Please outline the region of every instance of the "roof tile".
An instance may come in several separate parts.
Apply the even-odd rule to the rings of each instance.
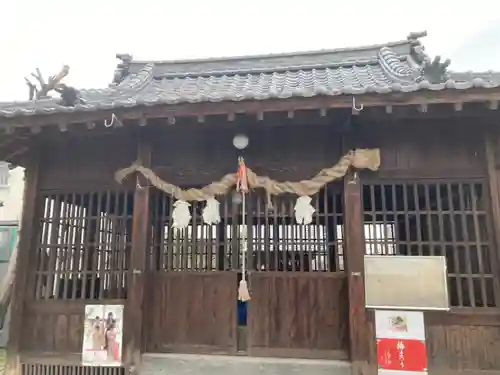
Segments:
[[[410,36],[406,41],[362,48],[252,57],[173,62],[134,62],[129,55],[121,56],[122,60],[113,83],[108,88],[79,90],[81,103],[71,107],[61,105],[57,99],[44,99],[35,101],[0,103],[0,117],[27,116],[52,113],[89,111],[146,105],[255,100],[278,99],[321,96],[353,95],[368,93],[412,92],[422,90],[440,91],[445,89],[462,90],[473,88],[491,88],[500,87],[500,73],[491,72],[481,73],[458,73],[446,71],[449,61],[441,63],[438,57],[433,61],[425,54],[419,41]]]

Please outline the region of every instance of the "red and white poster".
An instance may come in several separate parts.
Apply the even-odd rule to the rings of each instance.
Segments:
[[[399,311],[375,310],[375,319],[377,346],[378,375],[414,375],[427,374],[427,357],[425,339],[425,330],[423,312],[411,311]]]

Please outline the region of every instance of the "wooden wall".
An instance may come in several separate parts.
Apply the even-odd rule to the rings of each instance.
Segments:
[[[477,312],[469,312],[457,317],[453,313],[441,314],[425,313],[426,331],[426,343],[428,348],[429,374],[450,373],[462,371],[473,373],[477,370],[499,371],[500,367],[500,360],[498,354],[500,347],[500,320],[490,316],[499,313],[492,312],[483,316]],[[375,341],[371,342],[370,349],[370,361],[374,366],[377,362]],[[369,331],[370,336],[375,337],[373,318],[373,314],[370,314]]]
[[[492,186],[488,169],[489,162],[485,140],[492,136],[488,127],[474,127],[464,121],[450,121],[445,124],[412,121],[392,124],[384,127],[363,124],[359,133],[351,138],[351,143],[358,147],[379,147],[381,151],[381,169],[378,173],[362,172],[362,182],[365,186],[365,192],[372,195],[372,203],[364,202],[365,223],[397,217],[408,227],[421,225],[417,234],[396,240],[395,253],[402,249],[409,255],[446,255],[448,262],[450,291],[460,295],[460,304],[456,296],[450,313],[425,313],[425,317],[430,374],[450,374],[462,371],[473,374],[478,370],[500,371],[498,352],[500,348],[500,298],[498,284],[498,238],[494,229],[498,224],[498,199],[491,205],[490,194],[498,195],[498,174]],[[460,226],[459,216],[462,223],[476,220],[476,241],[485,241],[480,244],[487,253],[482,270],[472,271],[471,257],[476,249],[476,244],[465,245],[464,238],[453,234],[466,231],[466,227]],[[426,237],[425,231],[426,219],[420,221],[414,218],[427,215],[430,224],[434,215],[445,217],[438,212],[445,209],[449,210],[450,218],[455,215],[458,221],[449,218],[447,229],[445,220],[443,233],[450,232],[449,238],[443,239]],[[394,191],[399,188],[403,191],[406,202],[400,208],[390,207],[390,202],[373,202],[374,191]],[[429,191],[440,187],[446,196],[453,190],[462,193],[462,198],[447,199],[449,206],[429,205]],[[468,286],[476,291],[476,296],[481,293],[480,287],[473,287],[471,283],[481,280],[491,280],[491,289],[482,292],[486,299],[464,302],[466,295]],[[368,313],[368,329],[370,340],[370,362],[374,371],[377,362],[373,313]],[[472,186],[474,196],[470,206],[464,204],[464,185]],[[425,192],[418,196],[417,189]]]
[[[380,148],[381,156],[381,167],[377,173],[367,173],[365,177],[388,178],[415,178],[448,177],[486,177],[483,134],[484,128],[476,127],[464,120],[451,121],[435,120],[407,120],[388,124],[379,123],[362,122],[356,130],[348,136],[351,147],[368,148],[374,147]]]
[[[153,143],[152,165],[157,173],[167,181],[183,186],[202,185],[220,180],[223,175],[234,172],[237,167],[238,156],[244,156],[246,164],[257,174],[269,176],[277,180],[297,180],[311,177],[324,167],[335,165],[342,153],[342,136],[332,128],[324,125],[298,126],[291,125],[287,127],[256,123],[253,127],[242,128],[237,124],[228,128],[219,124],[199,124],[157,129],[148,134]],[[233,137],[243,131],[249,138],[249,146],[240,153],[232,144]]]
[[[97,136],[90,134],[58,134],[53,137],[42,136],[39,142],[39,161],[40,169],[37,180],[36,209],[33,234],[30,240],[30,255],[26,301],[20,338],[20,348],[27,361],[41,353],[57,355],[53,363],[61,363],[71,358],[71,363],[81,360],[75,353],[81,353],[85,305],[89,303],[123,303],[126,299],[127,267],[130,251],[130,231],[132,212],[134,182],[127,181],[123,186],[115,182],[113,172],[134,162],[137,152],[137,142],[129,131],[118,130]],[[116,239],[113,245],[105,245],[112,237]],[[101,261],[103,255],[107,260]]]
[[[134,136],[134,132],[123,129],[117,129],[107,132],[99,136],[81,135],[62,135],[42,141],[42,154],[39,190],[78,190],[87,189],[120,188],[114,179],[114,174],[117,169],[128,166],[136,159],[137,151],[137,140]]]
[[[303,358],[310,358],[315,355],[317,358],[348,359],[347,349],[348,345],[347,318],[347,290],[346,277],[344,273],[302,273],[274,272],[272,273],[259,273],[252,276],[252,284],[253,298],[249,308],[249,325],[250,331],[249,354],[255,356],[267,356]]]
[[[237,274],[230,272],[153,272],[149,276],[148,288],[146,292],[146,322],[144,326],[147,352],[170,352],[174,351],[186,353],[193,352],[197,353],[236,354],[236,324]]]

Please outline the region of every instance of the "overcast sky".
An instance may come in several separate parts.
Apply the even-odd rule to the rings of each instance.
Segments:
[[[481,0],[457,2],[426,0],[403,2],[392,0],[359,0],[355,1],[313,0],[302,1],[296,0],[177,0],[89,0],[76,2],[59,0],[2,0],[0,4],[0,54],[0,101],[27,99],[28,91],[23,78],[38,67],[45,76],[56,73],[63,64],[69,64],[71,71],[66,83],[78,87],[104,87],[111,81],[116,64],[115,53],[131,53],[137,59],[169,59],[285,52],[355,46],[405,39],[409,32],[427,30],[430,35],[423,40],[429,54],[452,58],[451,70],[500,70],[500,2],[493,0]]]

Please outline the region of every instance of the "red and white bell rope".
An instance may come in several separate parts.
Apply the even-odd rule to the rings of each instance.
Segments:
[[[246,195],[248,192],[248,184],[246,167],[243,158],[239,156],[238,162],[239,164],[237,174],[237,180],[236,189],[242,196],[242,227],[240,237],[241,235],[241,251],[242,255],[241,266],[241,279],[238,290],[238,299],[244,302],[250,300],[250,296],[246,279],[246,263],[248,243],[247,242],[246,213]]]

